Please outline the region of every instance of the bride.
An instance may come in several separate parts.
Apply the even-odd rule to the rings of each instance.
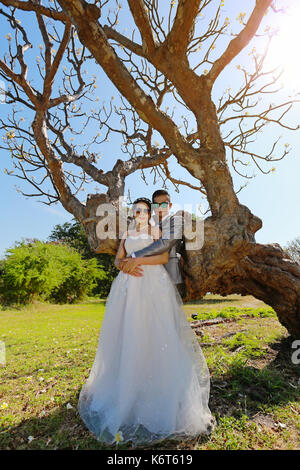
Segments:
[[[168,261],[168,251],[162,254],[139,258],[142,262],[142,272],[132,275],[121,271],[113,281],[107,301],[95,359],[88,378],[79,395],[78,410],[83,421],[98,441],[108,443],[132,441],[133,445],[156,442],[166,438],[177,439],[211,433],[215,424],[215,420],[208,406],[210,387],[210,376],[206,361],[196,337],[187,320],[182,305],[182,300],[167,271],[163,265]],[[151,201],[146,198],[140,198],[133,203],[135,230],[129,230],[124,233],[116,256],[116,266],[121,259],[153,242],[162,235],[158,226],[151,226],[149,220],[151,216]]]

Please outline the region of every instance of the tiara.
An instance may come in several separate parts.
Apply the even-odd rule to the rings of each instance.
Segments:
[[[146,202],[150,203],[150,205],[152,204],[151,200],[145,197],[142,197],[137,199],[131,204],[135,204],[139,202]]]

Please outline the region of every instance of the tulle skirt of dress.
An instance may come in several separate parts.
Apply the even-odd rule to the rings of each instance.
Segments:
[[[107,300],[105,313],[99,337],[96,355],[90,374],[80,393],[78,404],[78,410],[82,419],[98,441],[109,443],[131,441],[133,445],[156,442],[166,438],[179,439],[211,433],[215,421],[208,406],[210,387],[210,377],[205,358],[195,335],[188,323],[182,305],[182,299],[163,265],[143,265],[143,277],[134,277],[121,271],[114,280]]]

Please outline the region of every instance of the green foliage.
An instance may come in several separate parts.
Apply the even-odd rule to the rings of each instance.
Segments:
[[[57,241],[62,242],[72,247],[81,254],[83,258],[87,259],[95,256],[95,254],[90,250],[85,232],[81,224],[74,218],[72,222],[65,222],[63,225],[57,224],[52,231],[48,239],[53,242]]]
[[[116,256],[104,253],[98,254],[93,252],[90,248],[86,234],[82,225],[74,218],[72,222],[66,222],[61,225],[57,224],[48,239],[52,241],[62,242],[72,247],[78,251],[84,259],[95,259],[100,270],[102,270],[103,275],[96,280],[95,285],[92,291],[92,295],[104,298],[108,296],[112,282],[119,272],[119,270],[115,267],[114,262],[115,257]]]
[[[105,277],[103,270],[98,268],[96,259],[84,260],[78,252],[67,245],[50,242],[46,243],[37,240],[32,243],[21,242],[13,248],[6,250],[6,257],[0,265],[0,300],[3,305],[20,304],[26,304],[37,298],[47,301],[61,303],[70,303],[81,300],[87,295],[91,293],[97,279]]]
[[[299,389],[295,388],[292,384],[288,382],[284,372],[271,369],[262,369],[262,370],[251,367],[240,367],[235,363],[231,363],[229,370],[229,374],[231,377],[231,384],[232,388],[241,391],[247,390],[249,395],[253,400],[257,400],[271,404],[273,404],[286,400],[299,399]]]
[[[261,343],[257,337],[249,332],[245,333],[239,332],[232,338],[227,339],[223,341],[224,345],[228,346],[228,348],[232,351],[243,348],[243,350],[247,357],[262,357],[265,353],[265,348],[259,343]]]
[[[246,315],[250,317],[257,317],[257,318],[261,317],[265,318],[268,317],[272,317],[276,318],[276,314],[274,310],[270,307],[260,307],[256,308],[250,307],[245,307],[241,308],[235,307],[225,307],[220,310],[215,308],[208,311],[201,310],[201,311],[198,315],[197,319],[204,319],[227,318],[239,318],[243,316],[241,315]]]

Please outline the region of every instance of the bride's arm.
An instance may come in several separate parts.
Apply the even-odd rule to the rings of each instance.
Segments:
[[[114,264],[119,270],[123,270],[122,269],[121,261],[127,256],[126,248],[125,250],[124,244],[126,239],[128,235],[128,231],[125,231],[123,235],[120,243],[115,257]],[[129,274],[138,277],[142,276],[143,270],[140,266],[136,266]]]
[[[119,245],[118,250],[115,257],[114,264],[119,270],[120,268],[120,260],[121,260],[126,257],[127,254],[124,245],[125,239],[126,239],[128,235],[128,231],[125,231],[122,237],[121,241]]]

